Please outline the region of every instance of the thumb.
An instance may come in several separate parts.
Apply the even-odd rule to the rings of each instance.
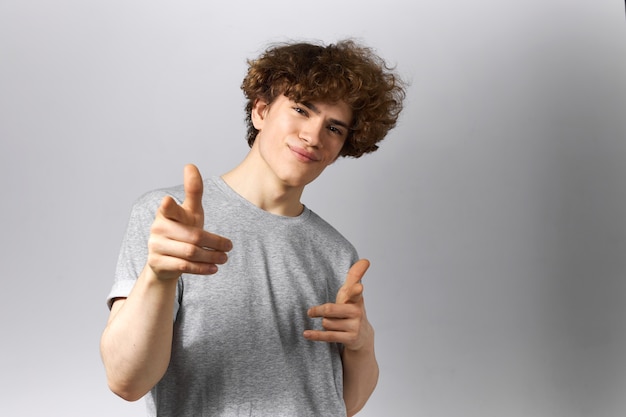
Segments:
[[[204,210],[202,206],[203,182],[201,175],[197,167],[192,164],[185,165],[184,174],[184,181],[185,199],[181,206],[193,217],[196,224],[202,226],[204,223]]]
[[[360,282],[363,277],[370,266],[370,262],[366,259],[360,259],[351,267],[347,274],[346,280],[338,292],[336,299],[336,304],[344,304],[350,301],[355,302],[362,294],[363,287]]]

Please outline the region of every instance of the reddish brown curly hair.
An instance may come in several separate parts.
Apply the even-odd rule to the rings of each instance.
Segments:
[[[352,40],[343,40],[326,46],[309,43],[278,44],[269,48],[257,59],[248,61],[249,68],[241,87],[247,99],[246,107],[247,139],[249,146],[253,145],[258,132],[252,123],[251,113],[255,100],[262,99],[269,103],[281,94],[298,103],[320,101],[330,102],[345,101],[353,110],[353,118],[349,133],[340,155],[357,158],[378,149],[378,144],[396,124],[406,94],[404,84],[400,78],[372,49],[358,44]]]

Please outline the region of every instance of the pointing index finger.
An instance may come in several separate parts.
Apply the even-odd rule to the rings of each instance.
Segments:
[[[363,277],[370,266],[370,262],[366,259],[360,259],[351,267],[347,274],[347,277],[344,285],[348,286],[353,285],[359,282]]]
[[[202,226],[204,222],[204,211],[202,206],[203,182],[201,175],[197,167],[192,164],[185,165],[184,174],[184,181],[185,199],[181,206],[192,215],[200,225],[198,226]]]
[[[348,302],[354,298],[360,296],[362,289],[361,285],[359,290],[358,288],[353,289],[354,285],[360,284],[360,282],[370,265],[370,262],[366,259],[360,259],[351,267],[347,274],[346,280],[338,292],[336,299],[336,304],[343,304]]]

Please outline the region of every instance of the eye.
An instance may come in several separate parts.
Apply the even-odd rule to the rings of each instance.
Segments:
[[[344,133],[342,130],[333,125],[329,125],[328,128],[328,130],[332,133],[336,135],[342,136]]]
[[[293,109],[295,112],[300,114],[304,116],[307,116],[308,114],[306,110],[301,107],[297,106],[294,106]]]

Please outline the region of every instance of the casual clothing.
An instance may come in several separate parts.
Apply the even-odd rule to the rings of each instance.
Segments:
[[[205,210],[205,229],[228,238],[234,243],[228,262],[220,266],[217,274],[209,276],[183,275],[178,281],[175,309],[174,337],[170,365],[165,375],[146,397],[149,415],[162,417],[211,416],[345,416],[340,345],[333,343],[307,341],[302,334],[305,329],[321,329],[321,321],[306,316],[309,307],[333,301],[350,267],[358,258],[354,247],[331,226],[306,207],[301,215],[294,217],[277,216],[260,209],[237,194],[218,176],[204,181],[203,206]],[[180,202],[184,199],[184,188],[178,187],[147,193],[135,204],[122,246],[114,284],[107,300],[128,296],[147,259],[147,241],[156,210],[165,195],[170,195]]]

